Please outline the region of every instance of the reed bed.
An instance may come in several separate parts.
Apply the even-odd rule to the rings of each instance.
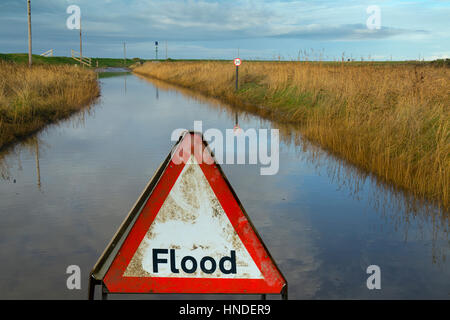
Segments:
[[[34,66],[30,68],[25,65],[4,62],[0,62],[0,149],[37,131],[47,124],[66,117],[92,102],[94,98],[99,97],[99,88],[96,75],[93,71],[86,70],[82,68],[66,65],[57,65],[53,66],[45,65]]]
[[[411,192],[418,197],[435,200],[445,208],[449,208],[450,202],[450,69],[446,67],[434,67],[430,65],[396,64],[370,64],[299,62],[244,62],[239,71],[240,89],[235,91],[235,68],[231,62],[191,62],[170,62],[148,63],[134,69],[135,73],[154,78],[195,90],[266,117],[299,124],[303,135],[334,154],[377,176],[385,182]]]

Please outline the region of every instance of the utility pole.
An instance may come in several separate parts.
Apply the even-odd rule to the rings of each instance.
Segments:
[[[32,43],[31,24],[31,0],[28,0],[27,3],[28,21],[28,59],[29,67],[31,67],[32,63]]]
[[[80,17],[80,66],[83,66],[82,61],[83,54],[82,53],[82,34],[81,19],[81,14]]]
[[[124,41],[123,45],[124,51],[124,67],[126,64],[126,44]]]

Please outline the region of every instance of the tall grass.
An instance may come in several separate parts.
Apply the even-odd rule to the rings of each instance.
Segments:
[[[88,104],[100,94],[95,73],[78,67],[64,65],[52,66],[34,66],[30,68],[25,65],[0,62],[0,149],[6,145],[24,137],[40,129],[46,124],[68,116]]]
[[[135,69],[134,72],[193,89],[270,118],[300,124],[302,134],[309,139],[318,143],[326,149],[367,171],[373,173],[386,182],[413,192],[416,196],[436,200],[448,209],[450,202],[450,69],[424,66],[385,64],[371,64],[275,62],[245,62],[240,68],[240,90],[235,92],[235,69],[231,62],[167,62],[163,63],[147,63]]]

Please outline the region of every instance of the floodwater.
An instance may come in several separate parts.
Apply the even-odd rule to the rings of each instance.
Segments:
[[[103,95],[94,105],[66,120],[51,126],[28,140],[0,154],[0,299],[85,299],[87,295],[87,278],[91,269],[160,163],[164,160],[173,144],[169,137],[175,128],[193,129],[194,120],[203,120],[203,128],[232,129],[237,118],[241,128],[280,128],[280,167],[277,175],[261,176],[259,165],[221,165],[224,171],[259,233],[288,282],[290,299],[450,299],[449,214],[430,204],[424,204],[379,182],[375,179],[303,140],[294,130],[249,114],[236,114],[234,110],[213,100],[197,97],[193,93],[128,74],[100,79]],[[81,269],[81,290],[68,290],[66,268],[77,264]],[[378,265],[381,271],[381,289],[368,290],[366,283],[369,265]]]

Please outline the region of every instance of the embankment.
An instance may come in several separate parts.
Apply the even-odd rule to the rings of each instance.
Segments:
[[[96,74],[92,71],[77,67],[66,65],[41,65],[30,68],[22,64],[8,63],[0,61],[0,149],[33,133],[44,127],[45,125],[66,117],[86,106],[99,96],[99,88]]]
[[[421,66],[406,64],[372,64],[273,62],[244,62],[240,69],[240,89],[235,93],[235,69],[231,62],[198,61],[194,62],[172,62],[148,63],[134,69],[135,73],[195,90],[265,117],[282,121],[298,123],[304,136],[353,164],[376,175],[383,181],[398,188],[410,191],[418,197],[434,200],[448,209],[450,203],[450,69],[445,67]]]

